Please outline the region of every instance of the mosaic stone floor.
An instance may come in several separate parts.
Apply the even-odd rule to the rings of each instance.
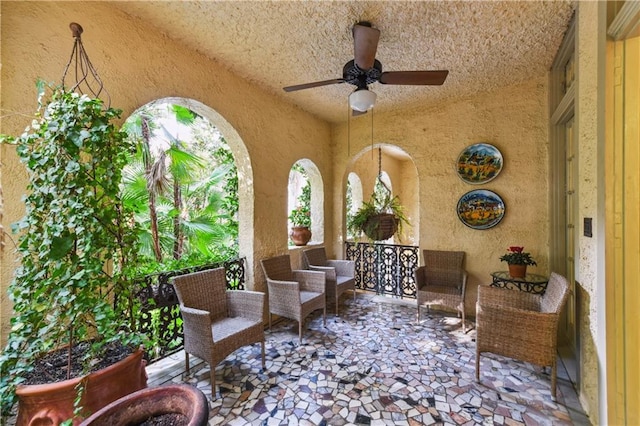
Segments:
[[[556,425],[589,424],[567,380],[560,377],[557,404],[550,399],[550,376],[538,366],[492,355],[481,357],[481,384],[474,381],[475,329],[463,334],[458,317],[432,310],[417,324],[415,305],[367,294],[359,293],[355,303],[349,294],[341,302],[340,318],[328,312],[326,329],[319,311],[307,318],[302,345],[298,341],[296,321],[280,320],[266,334],[266,371],[261,369],[259,345],[249,346],[238,350],[215,368],[219,393],[210,403],[210,425],[526,425]],[[209,365],[191,356],[192,369],[190,377],[184,374],[184,353],[180,352],[148,367],[149,387],[169,382],[186,382],[197,386],[211,399]]]

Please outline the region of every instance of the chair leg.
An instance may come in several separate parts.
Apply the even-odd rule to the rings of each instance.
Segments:
[[[465,316],[464,307],[458,312],[461,314],[462,320],[462,327],[463,333],[466,333],[466,329]]]
[[[480,381],[479,377],[480,363],[480,352],[477,348],[476,351],[475,369],[476,381]]]
[[[265,355],[265,342],[264,340],[260,342],[261,344],[262,366],[264,370],[265,368],[266,370]]]
[[[336,316],[339,316],[339,296],[336,291],[335,304],[335,308]]]
[[[271,312],[269,312],[268,317],[268,322],[269,330],[271,333],[272,321],[272,316]]]
[[[217,396],[216,391],[216,387],[215,370],[215,366],[211,365],[210,370],[210,374],[211,390],[212,400],[215,400]]]
[[[325,328],[326,326],[326,303],[325,306],[323,308],[323,324]]]
[[[299,321],[299,339],[300,345],[302,342],[302,325],[303,321],[301,318]]]
[[[190,375],[190,370],[189,353],[187,352],[185,352],[185,366],[186,374],[189,375]]]
[[[551,393],[552,401],[556,402],[556,396],[557,376],[557,361],[554,361],[552,365],[551,380]]]

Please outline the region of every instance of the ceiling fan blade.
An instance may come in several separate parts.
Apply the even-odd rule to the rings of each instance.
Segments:
[[[383,72],[380,77],[379,82],[383,84],[406,85],[442,85],[445,81],[449,72],[448,70],[439,70],[437,71],[399,71]]]
[[[289,92],[327,85],[344,83],[346,81],[342,78],[334,79],[314,82],[284,87],[283,90]]]
[[[371,24],[367,22],[359,22],[353,26],[354,50],[354,61],[359,68],[363,70],[367,70],[373,67],[379,39],[380,35],[380,31],[378,29],[371,27]]]

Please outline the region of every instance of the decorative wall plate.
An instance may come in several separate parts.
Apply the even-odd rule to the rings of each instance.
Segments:
[[[460,220],[467,226],[473,229],[488,229],[497,225],[503,219],[505,212],[505,204],[499,195],[492,191],[486,190],[473,190],[463,195],[459,200],[457,206],[457,213]]]
[[[458,174],[463,181],[472,184],[480,184],[488,182],[494,179],[501,172],[503,165],[503,159],[502,155],[498,149],[492,145],[485,143],[478,143],[469,146],[462,151],[458,157],[456,166]]]

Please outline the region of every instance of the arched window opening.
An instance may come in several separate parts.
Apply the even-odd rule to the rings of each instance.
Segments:
[[[391,180],[387,172],[382,170],[379,175],[376,177],[374,185],[374,193],[377,199],[383,199],[389,196],[393,197],[393,190]]]
[[[353,189],[353,181],[350,175],[355,175],[360,179],[363,197],[363,206],[370,204],[375,204],[374,199],[385,199],[388,192],[384,188],[385,184],[391,192],[390,201],[398,201],[402,216],[407,220],[401,226],[401,232],[397,233],[394,239],[384,241],[403,244],[418,242],[419,238],[419,195],[417,170],[413,161],[409,155],[397,146],[386,144],[380,144],[372,147],[367,147],[354,156],[347,167],[345,175],[345,183]],[[364,219],[365,212],[361,209],[352,213],[350,208],[345,205],[345,213],[347,217],[345,237],[351,238],[351,230],[355,227],[361,229],[358,222]],[[348,220],[356,214],[360,217],[355,220]]]
[[[125,202],[133,206],[137,212],[136,221],[141,225],[142,231],[138,237],[141,255],[149,259],[149,272],[170,268],[183,267],[229,259],[239,256],[238,231],[238,175],[234,157],[222,133],[207,119],[185,106],[165,101],[158,101],[146,105],[139,109],[125,121],[124,130],[137,142],[137,149],[124,171],[122,188]]]
[[[363,193],[361,180],[357,174],[350,172],[347,179],[346,196],[346,223],[350,223],[354,214],[359,210],[363,202]],[[354,239],[356,236],[347,228],[347,239]]]
[[[293,226],[303,226],[308,227],[311,232],[310,242],[315,243],[321,243],[324,239],[324,194],[323,185],[319,170],[311,160],[303,159],[296,162],[292,167],[289,174],[288,189],[288,202],[287,206],[288,224],[288,229],[292,229]],[[290,238],[289,245],[294,245],[294,243]]]

